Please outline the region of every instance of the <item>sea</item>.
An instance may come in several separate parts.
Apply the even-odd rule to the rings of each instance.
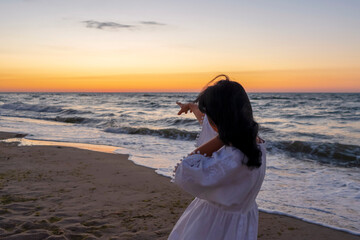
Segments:
[[[360,235],[360,93],[249,93],[255,119],[260,125],[259,135],[267,142],[267,169],[265,180],[256,201],[262,211],[292,216],[303,220]],[[174,167],[182,157],[194,150],[194,142],[201,128],[192,114],[177,115],[179,108],[175,101],[186,102],[193,101],[198,93],[37,93],[0,93],[0,131],[23,133],[29,134],[22,140],[17,139],[21,145],[35,145],[53,142],[70,143],[74,146],[85,144],[89,146],[112,146],[112,153],[129,154],[129,161],[154,169],[158,174],[170,177]]]

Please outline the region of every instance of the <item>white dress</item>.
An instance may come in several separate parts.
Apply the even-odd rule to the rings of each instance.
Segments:
[[[204,239],[209,240],[253,240],[257,239],[258,224],[258,209],[255,199],[260,189],[265,175],[266,163],[266,156],[264,144],[259,144],[262,154],[262,164],[260,168],[249,169],[244,163],[248,159],[241,151],[234,147],[224,146],[216,152],[210,157],[206,157],[200,154],[194,154],[184,158],[177,168],[175,175],[172,181],[186,191],[196,197],[187,208],[176,224],[169,236],[168,240],[200,240]],[[197,141],[197,145],[201,145],[213,138],[217,134],[211,127],[205,115],[202,125],[202,130]]]

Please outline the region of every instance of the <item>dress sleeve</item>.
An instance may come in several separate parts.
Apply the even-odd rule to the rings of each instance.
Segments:
[[[200,198],[212,200],[211,197],[214,192],[221,186],[226,185],[231,182],[235,175],[239,174],[240,169],[244,168],[242,161],[244,160],[245,156],[242,152],[234,150],[233,148],[225,146],[211,156],[213,157],[207,157],[200,154],[194,154],[184,158],[177,168],[173,180],[174,184],[175,183],[192,195]]]
[[[209,141],[217,135],[216,131],[214,131],[209,122],[206,114],[205,114],[202,122],[201,129],[201,130],[196,140],[195,147],[198,147]]]

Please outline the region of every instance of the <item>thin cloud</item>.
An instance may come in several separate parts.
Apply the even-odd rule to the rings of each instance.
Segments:
[[[157,22],[155,21],[141,21],[140,23],[144,25],[152,25],[163,26],[167,24]]]
[[[104,30],[105,29],[131,29],[135,28],[135,25],[122,24],[114,22],[102,22],[91,20],[83,21],[83,23],[85,23],[87,28],[92,28]]]
[[[92,20],[81,21],[84,23],[86,28],[92,28],[102,30],[111,29],[115,30],[122,29],[128,29],[132,30],[135,29],[139,30],[142,29],[151,28],[151,26],[165,26],[166,24],[154,21],[141,21],[137,24],[135,25],[116,23],[118,22],[104,22]]]

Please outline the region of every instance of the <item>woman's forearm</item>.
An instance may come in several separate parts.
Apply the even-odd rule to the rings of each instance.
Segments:
[[[212,156],[212,154],[218,150],[223,146],[225,145],[223,143],[218,136],[217,136],[215,137],[206,143],[202,145],[193,151],[191,154],[195,154],[197,153],[208,156]]]
[[[204,118],[204,113],[202,113],[199,109],[197,104],[193,103],[189,103],[189,107],[191,111],[195,116],[201,125],[202,124],[203,116]]]
[[[199,122],[201,124],[202,124],[202,120],[204,116],[204,112],[203,114],[199,109],[197,104],[193,103],[192,102],[183,104],[183,103],[177,101],[176,103],[179,105],[180,108],[180,112],[179,110],[178,115],[181,115],[183,113],[187,114],[188,112],[189,111],[193,113]]]

